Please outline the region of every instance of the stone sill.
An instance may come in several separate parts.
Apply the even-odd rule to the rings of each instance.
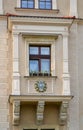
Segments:
[[[24,78],[38,78],[36,77],[41,78],[57,78],[57,76],[45,75],[35,75],[29,76],[25,75]]]
[[[17,11],[21,11],[24,12],[22,11],[26,12],[30,12],[39,13],[37,12],[42,13],[59,13],[59,9],[36,9],[32,8],[34,9],[25,8],[21,8],[15,7],[16,12]]]

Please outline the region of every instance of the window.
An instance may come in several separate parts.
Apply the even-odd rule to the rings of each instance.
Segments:
[[[32,74],[36,73],[37,75],[46,74],[50,74],[50,46],[30,46],[29,49],[29,60],[30,74],[31,74],[34,73]]]
[[[52,0],[39,0],[39,8],[42,9],[52,9]]]
[[[34,0],[21,0],[21,8],[34,8]]]

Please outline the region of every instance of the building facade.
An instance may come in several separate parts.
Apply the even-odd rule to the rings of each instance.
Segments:
[[[83,51],[83,14],[82,10],[83,6],[83,2],[80,0],[13,0],[0,0],[0,62],[0,130],[83,130],[83,93],[82,95],[83,87],[83,57],[82,59]]]

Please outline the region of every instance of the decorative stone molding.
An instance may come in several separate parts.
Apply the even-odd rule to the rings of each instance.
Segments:
[[[15,95],[20,95],[20,79],[19,66],[19,39],[18,41],[19,37],[19,33],[14,33],[13,31],[13,76],[12,89],[12,94]]]
[[[36,91],[41,92],[42,92],[46,91],[47,87],[47,83],[46,85],[45,81],[38,81],[35,83],[35,87]]]
[[[43,123],[43,119],[44,109],[45,102],[44,101],[40,101],[38,102],[37,111],[37,124],[40,125]]]
[[[78,17],[77,4],[77,0],[70,0],[70,16],[73,16]]]
[[[70,78],[69,71],[68,58],[68,32],[64,34],[63,35],[63,77],[62,75],[63,81],[63,95],[70,95]]]
[[[13,104],[13,125],[19,125],[20,115],[20,101],[14,101]]]
[[[67,101],[63,101],[61,105],[60,112],[60,125],[65,125],[67,121],[67,115],[68,103]]]

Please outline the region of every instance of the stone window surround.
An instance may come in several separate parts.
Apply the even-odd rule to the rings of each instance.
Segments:
[[[29,66],[29,54],[27,54],[29,52],[29,47],[30,45],[40,45],[42,43],[42,45],[49,45],[50,44],[51,47],[51,52],[55,52],[55,49],[56,47],[55,47],[55,43],[56,41],[50,41],[48,40],[48,41],[45,41],[45,39],[42,42],[39,41],[35,41],[33,42],[33,41],[28,41],[28,38],[25,39],[26,47],[25,48],[28,48],[26,49],[26,60],[25,61],[27,62],[25,64],[26,64],[26,75],[29,76],[29,67],[27,68],[27,66]],[[55,76],[56,75],[56,72],[55,71],[57,70],[55,69],[55,61],[54,61],[54,55],[56,54],[54,53],[54,55],[51,54],[51,74],[52,74],[52,76]],[[53,68],[54,65],[54,68]],[[37,40],[37,39],[36,39]],[[52,64],[53,63],[53,64]],[[53,65],[53,66],[52,66]]]
[[[56,1],[58,0],[52,0],[52,9],[57,9],[57,2]],[[39,7],[38,0],[35,0],[35,9],[39,9]],[[17,8],[21,8],[21,0],[17,0]]]
[[[19,45],[19,36],[20,34],[23,38],[24,35],[26,40],[28,34],[30,35],[30,34],[34,35],[33,34],[42,36],[43,35],[52,36],[56,36],[57,33],[58,38],[61,37],[62,37],[63,49],[62,47],[63,51],[63,62],[62,60],[63,67],[62,78],[63,84],[63,88],[62,95],[70,95],[70,77],[68,69],[68,34],[69,34],[68,30],[68,26],[64,27],[66,26],[44,26],[33,25],[33,27],[32,29],[32,25],[13,25],[13,35],[12,33],[13,39],[13,81],[12,92],[13,96],[14,94],[16,95],[20,95],[20,79],[19,62],[19,49],[18,51]],[[62,25],[65,21],[70,25],[72,21],[68,20],[63,20],[63,21]],[[11,18],[12,21],[16,19],[18,20],[23,18],[19,18],[15,17],[17,18]],[[27,18],[28,21],[32,19],[34,18],[29,19]],[[24,77],[27,74],[26,71]],[[28,41],[28,43],[29,45],[30,41]],[[26,47],[26,43],[25,45],[25,49]],[[42,42],[45,43],[45,42],[46,41]],[[26,41],[24,42],[27,43]],[[24,18],[23,19],[24,21]],[[39,18],[38,19],[39,21]],[[29,73],[29,70],[28,71]]]

